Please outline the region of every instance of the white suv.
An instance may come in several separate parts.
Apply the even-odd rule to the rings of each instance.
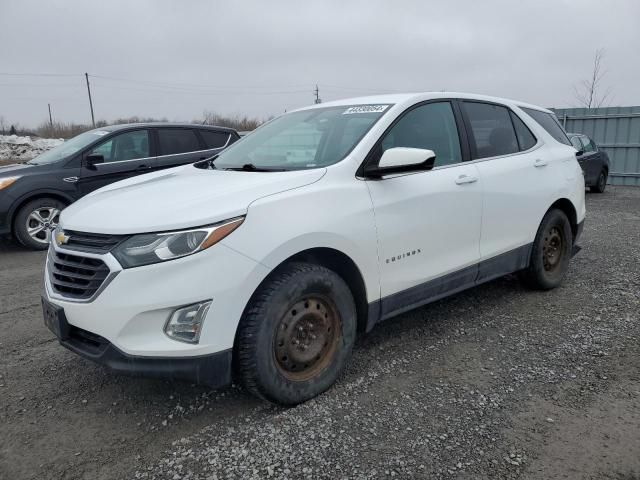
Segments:
[[[254,395],[288,406],[309,399],[331,386],[347,363],[357,332],[368,332],[376,323],[440,298],[509,273],[519,272],[529,285],[545,290],[561,284],[585,218],[584,179],[573,148],[551,111],[520,102],[466,94],[426,93],[368,97],[316,105],[277,117],[211,160],[129,179],[98,190],[65,209],[47,259],[43,305],[45,322],[65,347],[113,369],[132,374],[180,379],[216,386],[228,384],[234,374]]]

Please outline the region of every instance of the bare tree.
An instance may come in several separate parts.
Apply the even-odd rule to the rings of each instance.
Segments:
[[[611,94],[611,89],[609,88],[602,92],[602,81],[607,72],[603,67],[603,60],[605,55],[605,51],[602,47],[595,51],[592,73],[590,77],[581,81],[578,85],[574,85],[574,96],[581,106],[588,108],[597,108],[603,106],[607,101]]]

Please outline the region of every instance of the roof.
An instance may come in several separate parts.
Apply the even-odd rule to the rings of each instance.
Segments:
[[[407,93],[378,95],[350,98],[343,99],[314,105],[298,109],[301,110],[339,106],[373,104],[405,104],[409,105],[421,101],[442,98],[449,98],[472,99],[500,103],[513,106],[535,109],[549,113],[554,113],[543,107],[515,100],[478,94],[455,92],[423,92],[421,93]]]
[[[96,128],[93,130],[112,132],[134,127],[181,127],[198,128],[215,130],[219,131],[236,132],[234,129],[226,127],[212,125],[208,125],[189,123],[152,122],[145,123],[134,123],[111,125]]]

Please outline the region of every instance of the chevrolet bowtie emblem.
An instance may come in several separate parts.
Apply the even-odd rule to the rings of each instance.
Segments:
[[[57,232],[55,236],[55,240],[58,246],[60,246],[67,243],[70,237],[64,234],[64,232]]]

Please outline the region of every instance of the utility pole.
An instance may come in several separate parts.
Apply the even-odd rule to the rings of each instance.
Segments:
[[[50,126],[52,130],[53,128],[52,116],[50,103],[48,103],[48,107],[50,122]]]
[[[94,113],[91,94],[89,81],[88,77],[88,73],[85,73],[85,76],[88,93],[89,100],[91,113],[92,123],[94,129],[95,127],[95,122]]]
[[[314,93],[315,93],[315,104],[319,104],[322,102],[319,96],[319,89],[317,83],[316,86]]]

